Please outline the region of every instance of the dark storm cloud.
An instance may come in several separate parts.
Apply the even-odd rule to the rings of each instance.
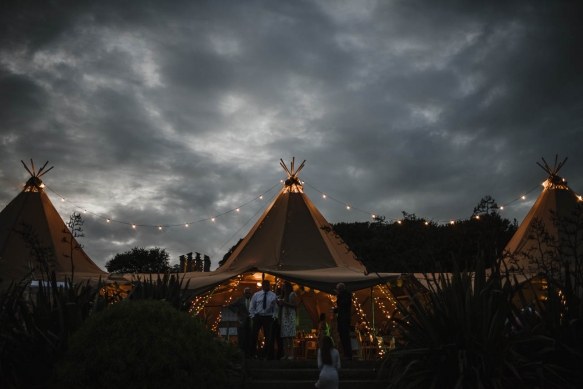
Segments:
[[[174,257],[193,250],[211,255],[221,248],[223,253],[247,231],[274,192],[214,221],[158,230],[157,225],[193,222],[234,209],[286,178],[278,165],[279,158],[309,161],[300,176],[310,185],[305,190],[329,221],[369,220],[370,216],[323,198],[313,187],[360,209],[397,219],[403,211],[438,220],[466,217],[483,196],[492,195],[503,205],[544,180],[545,174],[534,164],[543,156],[552,164],[554,154],[571,157],[562,172],[575,190],[583,188],[579,147],[583,140],[582,53],[578,47],[582,34],[579,2],[494,2],[420,1],[174,2],[150,1],[130,2],[108,1],[92,2],[10,2],[0,17],[0,138],[2,149],[0,204],[6,205],[19,191],[26,178],[18,160],[50,161],[57,168],[44,178],[49,188],[81,208],[76,208],[48,191],[63,217],[83,208],[120,222],[153,225],[134,229],[129,224],[111,223],[89,213],[85,215],[85,250],[102,266],[111,256],[135,246],[165,246]],[[508,215],[521,219],[529,208],[516,203]]]

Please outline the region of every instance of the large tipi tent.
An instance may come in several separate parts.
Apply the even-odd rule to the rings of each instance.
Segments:
[[[36,172],[31,159],[31,170],[22,162],[26,170],[30,173],[31,177],[26,183],[22,192],[5,207],[0,213],[0,278],[5,282],[18,281],[27,276],[36,265],[37,258],[31,254],[31,245],[24,240],[21,233],[25,228],[35,235],[39,247],[53,254],[51,263],[59,281],[72,275],[73,265],[75,280],[97,280],[108,275],[96,265],[79,246],[74,237],[65,233],[68,229],[61,217],[44,191],[44,186],[41,177],[53,168],[44,170],[48,162]],[[73,250],[73,256],[71,261],[71,238],[73,242],[73,247],[79,247]],[[40,275],[36,271],[35,276]]]
[[[536,163],[550,175],[543,183],[543,190],[505,249],[505,264],[507,268],[515,273],[519,281],[534,279],[538,283],[547,283],[539,277],[540,268],[535,262],[549,262],[558,255],[570,262],[571,268],[576,257],[580,259],[583,254],[583,245],[579,242],[583,241],[582,230],[577,231],[572,229],[573,225],[567,228],[558,226],[552,219],[570,220],[578,220],[581,224],[583,198],[570,189],[566,180],[557,174],[564,165],[567,159],[557,165],[557,156],[552,169],[543,158],[544,166]],[[566,232],[570,228],[571,232]]]
[[[281,160],[281,165],[288,175],[281,190],[246,236],[222,266],[211,272],[190,272],[184,274],[184,279],[189,282],[189,287],[197,297],[194,309],[203,311],[217,320],[221,308],[233,299],[241,296],[245,287],[251,287],[254,292],[258,290],[262,279],[277,280],[287,280],[294,283],[302,301],[311,318],[316,321],[320,313],[327,311],[333,304],[331,294],[339,282],[344,282],[350,291],[361,291],[356,294],[355,310],[363,316],[356,319],[371,322],[374,315],[373,308],[376,304],[377,316],[380,321],[383,308],[393,304],[386,300],[394,298],[383,285],[399,278],[401,274],[387,273],[367,273],[365,266],[359,262],[343,241],[334,233],[329,224],[303,191],[302,184],[298,176],[305,163],[296,168],[293,160],[289,170]],[[373,287],[382,288],[374,293]]]

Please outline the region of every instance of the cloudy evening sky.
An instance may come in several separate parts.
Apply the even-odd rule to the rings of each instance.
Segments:
[[[102,269],[108,259],[135,246],[167,248],[174,263],[181,254],[194,251],[213,256],[213,268],[229,248],[247,233],[286,177],[278,161],[308,161],[299,176],[305,181],[305,192],[330,223],[371,220],[370,212],[397,220],[403,211],[441,222],[469,217],[481,198],[490,194],[500,205],[509,203],[502,215],[520,222],[542,189],[545,173],[535,164],[543,157],[550,163],[570,157],[561,173],[577,193],[583,192],[583,88],[582,11],[578,1],[531,1],[487,2],[391,0],[380,1],[8,1],[0,12],[0,210],[21,191],[29,176],[19,160],[34,161],[37,169],[47,161],[56,168],[43,177],[49,196],[65,221],[72,212],[86,209],[84,249]],[[511,201],[534,188],[525,201]],[[225,213],[213,221],[191,223]],[[323,199],[322,192],[340,201]],[[107,223],[103,217],[122,222]]]

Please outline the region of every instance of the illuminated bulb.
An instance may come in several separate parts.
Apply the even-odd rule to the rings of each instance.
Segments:
[[[158,230],[162,230],[162,226],[157,227],[160,229]]]
[[[283,183],[283,180],[281,180],[279,181]]]
[[[263,196],[262,195],[258,198],[263,199]]]
[[[86,209],[85,211],[84,209],[84,213],[87,213]]]
[[[521,198],[524,200],[526,197],[523,195]]]
[[[257,286],[260,287],[262,286],[262,283],[261,282],[257,282]]]
[[[375,214],[372,214],[372,215],[373,220],[376,216]]]
[[[400,220],[398,220],[397,223],[400,224],[403,222]]]
[[[476,219],[480,219],[480,216],[478,215],[476,215]]]
[[[349,211],[350,208],[351,207],[347,205],[346,207]]]
[[[327,195],[323,194],[323,198],[326,198],[326,196]]]
[[[215,221],[215,218],[214,217],[210,220]]]
[[[238,208],[235,210],[238,212],[241,210]]]
[[[134,224],[132,224],[132,228],[134,228],[135,230],[136,226],[135,224]]]
[[[429,222],[425,221],[425,225],[429,225]]]
[[[65,200],[65,198],[60,199],[62,200],[63,203]]]
[[[582,196],[580,195],[579,194],[578,198],[580,201],[583,200]]]
[[[452,220],[450,220],[450,223],[452,226],[455,222]]]
[[[504,208],[504,206],[502,206],[501,205],[500,210],[503,210]]]
[[[187,223],[186,222],[185,227],[188,227],[190,225]]]
[[[107,219],[108,224],[110,221],[110,219]]]

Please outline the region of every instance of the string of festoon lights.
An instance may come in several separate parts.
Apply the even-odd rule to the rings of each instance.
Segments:
[[[301,183],[307,186],[321,194],[323,199],[329,199],[343,205],[348,210],[355,210],[363,213],[370,214],[373,219],[376,219],[380,214],[371,213],[352,206],[333,197],[321,191],[307,183],[303,181]],[[522,195],[498,207],[498,209],[502,211],[506,207],[512,204],[517,201],[527,199],[527,195],[539,187],[538,183],[537,185]],[[457,221],[467,220],[473,218],[480,219],[479,215],[473,215],[468,217],[460,218],[453,218],[446,220],[434,220],[433,222],[437,223],[446,224],[453,224]],[[390,222],[396,222],[401,225],[402,219],[397,217],[392,217],[387,219]],[[431,223],[427,220],[424,224],[428,225]],[[580,200],[582,196],[578,196]]]
[[[82,210],[83,214],[89,214],[102,219],[108,223],[116,223],[130,226],[134,229],[139,227],[150,228],[156,228],[160,230],[166,229],[172,227],[184,227],[188,228],[191,225],[209,221],[213,222],[218,218],[234,212],[240,212],[241,208],[255,201],[263,199],[265,195],[281,184],[284,180],[279,180],[281,181],[248,201],[224,212],[211,216],[205,217],[192,221],[167,224],[139,224],[123,220],[120,220],[105,216],[101,214],[93,212],[84,207],[73,202],[51,188],[45,185],[45,189],[49,190],[60,198],[62,202],[67,202],[77,209]],[[301,183],[321,194],[323,199],[331,200],[343,206],[348,210],[352,210],[369,215],[375,220],[381,214],[369,212],[353,206],[334,197],[303,181]],[[518,197],[498,207],[501,212],[508,206],[520,200],[527,200],[527,195],[539,187],[539,183],[536,186]],[[433,220],[432,223],[453,224],[457,221],[466,220],[473,218],[479,219],[479,215],[472,215],[472,216],[461,218],[452,218],[448,220]],[[391,217],[386,220],[393,222],[401,223],[403,219],[396,217]],[[429,226],[429,220],[424,223]],[[581,200],[582,196],[576,195]]]

